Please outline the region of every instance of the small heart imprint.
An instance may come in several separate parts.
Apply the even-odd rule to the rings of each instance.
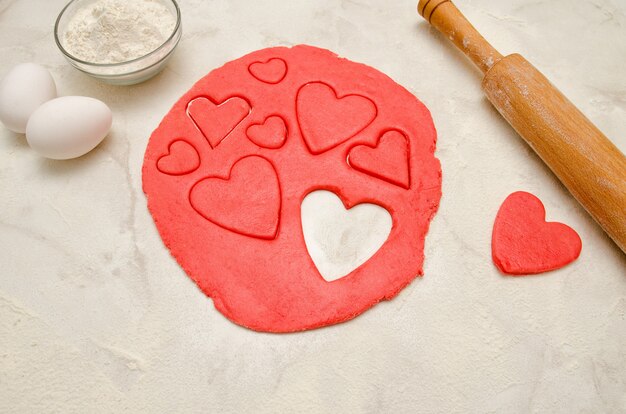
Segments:
[[[187,114],[205,137],[212,148],[216,148],[249,114],[251,110],[250,104],[245,99],[235,96],[225,100],[219,104],[206,97],[201,97],[193,99],[187,106]]]
[[[509,195],[500,208],[497,214],[492,235],[492,255],[495,265],[504,273],[514,275],[536,274],[560,268],[577,259],[581,251],[582,245],[581,239],[575,231],[565,224],[545,221],[545,209],[541,201],[532,194],[520,191]]]
[[[272,58],[264,62],[255,62],[248,66],[249,73],[261,82],[272,84],[276,84],[281,82],[285,77],[287,73],[287,64],[283,59],[277,58]]]
[[[392,226],[392,219],[387,210],[375,204],[361,203],[347,210],[339,197],[332,192],[319,190],[309,193],[304,199],[301,206],[301,220],[305,243],[310,256],[318,270],[325,280],[330,281],[339,279],[349,274],[368,260],[380,249],[389,236]]]
[[[160,157],[157,162],[157,169],[165,174],[172,175],[183,175],[188,174],[196,170],[200,165],[200,157],[198,152],[193,145],[184,140],[180,139],[170,143],[168,147],[168,153]]]
[[[265,119],[265,121],[261,124],[254,124],[247,128],[246,134],[251,141],[262,148],[276,149],[280,148],[285,142],[287,138],[287,127],[285,122],[281,116],[273,115]]]

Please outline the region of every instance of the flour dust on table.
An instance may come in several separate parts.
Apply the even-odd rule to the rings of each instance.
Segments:
[[[202,291],[212,298],[217,309],[235,323],[258,331],[293,332],[339,323],[355,317],[382,300],[391,299],[423,271],[425,235],[441,198],[441,169],[434,155],[436,134],[428,109],[404,88],[376,69],[341,58],[327,50],[302,45],[291,48],[277,47],[254,52],[213,71],[196,83],[172,108],[150,138],[143,164],[143,186],[154,221],[167,248]],[[327,275],[326,264],[347,258],[351,260],[337,274]],[[330,218],[322,202],[332,203],[339,214]],[[314,227],[310,227],[305,216],[313,218]]]

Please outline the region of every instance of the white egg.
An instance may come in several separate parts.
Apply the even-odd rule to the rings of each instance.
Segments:
[[[31,115],[26,128],[26,137],[30,147],[44,157],[55,159],[69,159],[81,156],[95,148],[107,135],[112,125],[112,112],[106,104],[94,98],[78,96],[67,96],[54,99],[43,104]]]
[[[0,83],[0,121],[9,129],[18,133],[24,133],[29,118],[36,109],[45,102],[55,98],[57,95],[55,82],[47,69],[38,64],[30,63],[23,63],[12,68]]]

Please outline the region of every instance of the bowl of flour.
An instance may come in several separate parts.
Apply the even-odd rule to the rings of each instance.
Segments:
[[[92,76],[110,84],[125,85],[140,83],[152,77],[161,71],[173,53],[182,35],[181,16],[177,2],[172,0],[71,0],[58,16],[55,26],[55,38],[57,45],[68,61],[76,68]]]

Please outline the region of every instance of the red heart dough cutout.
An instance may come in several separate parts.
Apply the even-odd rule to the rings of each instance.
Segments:
[[[320,327],[349,320],[383,300],[392,298],[422,272],[425,238],[430,221],[437,209],[441,193],[441,173],[439,161],[434,156],[436,133],[428,110],[411,93],[377,70],[339,57],[329,51],[308,46],[298,46],[291,48],[272,48],[258,51],[228,63],[204,77],[174,105],[150,137],[143,164],[143,188],[158,231],[172,254],[203,292],[212,298],[217,309],[235,323],[260,331],[289,332]],[[388,238],[368,260],[337,281],[325,281],[306,249],[301,219],[301,206],[305,196],[317,190],[330,190],[339,197],[347,209],[362,203],[378,204],[392,216],[392,225]],[[374,148],[377,144],[384,163],[410,163],[409,179],[399,179],[408,189],[378,177],[390,175],[388,166],[372,175],[355,170],[347,162],[349,149],[362,144]],[[200,167],[188,174],[170,175],[159,170],[158,163],[172,141],[183,139],[196,149],[201,159]],[[229,98],[238,97],[251,105],[251,111],[239,111],[226,126],[219,115],[197,128],[188,115],[188,104],[198,97],[211,97],[203,105],[210,110],[223,105]],[[269,62],[273,57],[285,61],[289,75],[276,84],[261,82],[247,69],[256,62]],[[280,116],[290,134],[279,148],[271,127],[256,136],[254,125],[262,125],[273,116]],[[382,135],[391,130],[397,131],[406,138],[407,152],[386,150],[386,139],[379,143]],[[227,139],[217,147],[204,136],[215,128],[222,135],[230,129]],[[231,127],[245,112],[247,116],[235,127]]]
[[[545,221],[545,209],[541,201],[532,194],[525,192],[516,192],[507,197],[497,213],[492,236],[492,254],[494,263],[504,273],[514,275],[535,274],[557,269],[566,265],[577,259],[581,251],[582,245],[581,239],[575,231],[565,224]]]
[[[374,176],[398,186],[408,189],[410,184],[408,143],[406,137],[400,131],[392,130],[384,133],[375,147],[364,145],[357,145],[350,150],[348,161],[351,166],[357,170]]]
[[[247,135],[250,140],[261,147],[272,149],[278,149],[283,145],[287,137],[287,128],[284,120],[280,116],[274,115],[265,119],[263,123],[251,125],[246,132]]]
[[[271,239],[275,237],[278,226],[281,199],[279,183],[274,169],[270,162],[260,156],[250,156],[240,160],[234,165],[228,178],[210,177],[200,180],[192,187],[189,198],[191,205],[197,212],[208,220],[222,227],[244,235],[265,239]]]
[[[173,175],[182,175],[190,173],[196,170],[200,164],[200,157],[196,149],[189,143],[183,140],[174,140],[168,147],[168,152],[160,158],[157,163],[157,169],[166,174]]]
[[[190,101],[187,107],[187,114],[208,141],[212,148],[216,147],[221,143],[250,112],[250,105],[245,99],[236,96],[227,99],[218,105],[212,100],[206,97],[199,97]]]
[[[274,84],[280,83],[285,77],[287,73],[287,64],[283,59],[277,58],[272,58],[264,62],[253,62],[248,68],[249,72],[257,79],[265,83]]]
[[[377,108],[373,101],[365,96],[357,94],[345,94],[339,97],[334,88],[324,82],[313,82],[305,84],[299,91],[297,98],[297,117],[303,137],[310,151],[314,154],[319,154],[337,146],[360,132],[372,123],[377,113]]]

